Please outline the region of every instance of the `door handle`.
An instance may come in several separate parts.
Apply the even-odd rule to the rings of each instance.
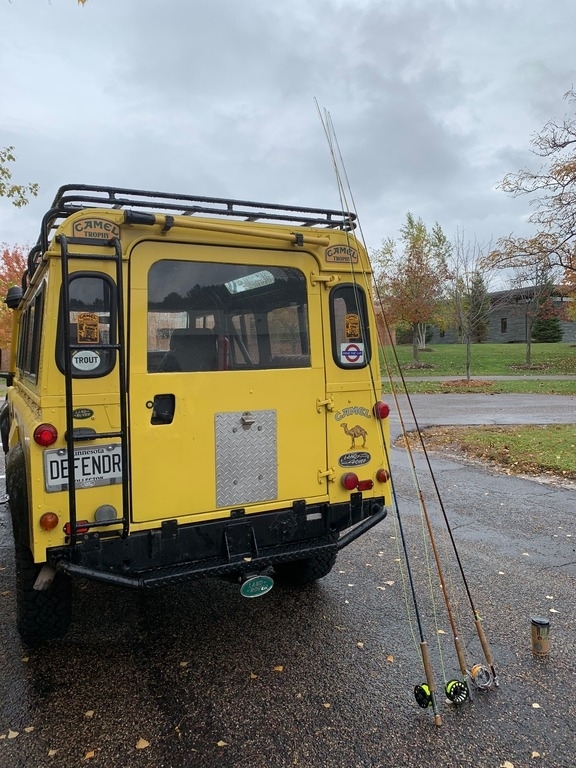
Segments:
[[[163,424],[171,424],[173,420],[175,412],[175,396],[172,394],[158,394],[154,396],[154,400],[146,402],[147,407],[152,409],[150,423],[154,425]]]

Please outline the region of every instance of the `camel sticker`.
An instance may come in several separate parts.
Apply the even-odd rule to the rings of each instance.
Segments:
[[[344,429],[345,434],[351,437],[351,447],[347,450],[355,450],[356,446],[356,440],[361,438],[362,442],[362,448],[366,448],[366,439],[368,434],[366,430],[362,427],[360,425],[356,425],[349,429],[347,423],[344,422],[339,425]]]

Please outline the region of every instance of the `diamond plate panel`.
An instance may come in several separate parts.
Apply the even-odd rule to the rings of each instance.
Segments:
[[[277,422],[275,409],[261,411],[216,413],[215,418],[216,456],[216,502],[218,507],[242,505],[255,502],[273,500],[277,498]]]

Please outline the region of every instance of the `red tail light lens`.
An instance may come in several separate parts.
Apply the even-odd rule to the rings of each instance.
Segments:
[[[366,480],[360,480],[357,485],[357,489],[360,491],[364,491],[371,490],[373,487],[373,482],[370,478]]]
[[[58,437],[58,433],[56,429],[52,424],[47,423],[39,424],[34,431],[33,436],[34,441],[40,446],[47,447],[55,443]]]
[[[343,487],[347,490],[351,491],[356,489],[358,485],[358,478],[356,474],[352,472],[348,472],[341,476],[341,483]]]
[[[83,534],[88,532],[88,527],[82,527],[88,524],[88,520],[77,521],[77,534]],[[71,523],[67,522],[64,526],[64,531],[66,535],[71,535]]]
[[[377,471],[376,476],[376,480],[381,483],[385,483],[390,479],[390,475],[388,471],[382,468]]]
[[[389,416],[390,410],[389,406],[382,401],[378,401],[373,408],[373,412],[375,417],[381,420],[383,420]]]

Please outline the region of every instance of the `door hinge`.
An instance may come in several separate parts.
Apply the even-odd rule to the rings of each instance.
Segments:
[[[314,285],[319,282],[324,283],[326,288],[329,288],[336,284],[340,281],[340,277],[338,275],[330,274],[322,274],[311,273],[310,278],[311,284]]]
[[[334,411],[334,402],[332,397],[329,397],[326,399],[317,398],[316,403],[317,412],[321,413],[322,407],[325,407],[327,411]]]
[[[335,478],[335,472],[334,468],[329,468],[325,470],[318,469],[318,483],[321,484],[323,483],[323,479],[326,478],[330,482],[334,482]]]

